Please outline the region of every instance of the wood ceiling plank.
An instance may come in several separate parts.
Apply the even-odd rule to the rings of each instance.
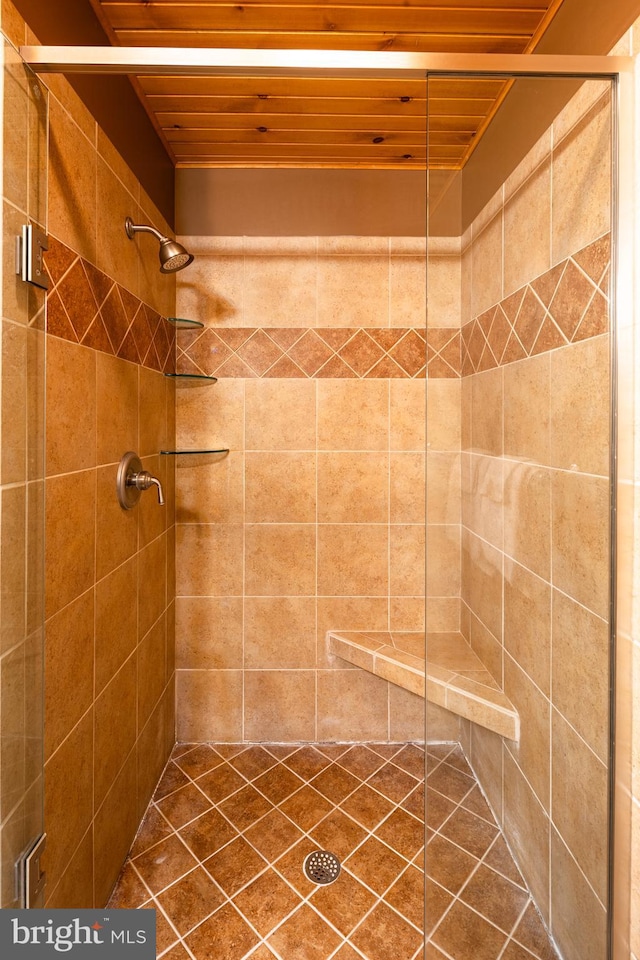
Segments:
[[[420,0],[349,0],[345,3],[333,3],[337,6],[344,5],[354,7],[362,6],[375,8],[380,7],[409,7],[425,9],[460,9],[477,8],[483,5],[483,0]],[[196,7],[228,5],[228,0],[92,0],[104,13],[108,18],[108,10],[114,6],[134,8],[140,6],[141,2],[147,3],[152,2],[155,7],[166,6],[178,10],[186,6]],[[505,10],[538,10],[544,14],[550,5],[550,0],[491,0],[483,6]],[[292,0],[294,6],[320,6],[319,0]],[[259,6],[283,6],[283,0],[259,0]]]
[[[309,97],[342,98],[397,98],[408,97],[412,100],[442,99],[493,100],[502,92],[505,80],[474,78],[464,79],[442,78],[427,79],[341,78],[327,78],[296,76],[276,77],[241,76],[231,77],[143,76],[139,81],[142,89],[146,95],[201,96],[257,96],[303,98]]]
[[[293,114],[265,114],[260,116],[259,125],[282,130],[296,130],[302,126],[306,129],[323,130],[367,130],[379,132],[383,129],[392,132],[410,130],[424,132],[427,128],[427,121],[425,117],[385,116],[378,125],[375,117],[367,117],[348,115],[328,115],[308,114],[303,117]],[[245,129],[250,122],[246,114],[235,114],[161,113],[156,115],[156,120],[165,132],[178,129],[189,130],[208,130]],[[435,132],[469,132],[477,129],[480,118],[468,117],[430,116],[428,120],[428,130]]]
[[[376,130],[364,131],[309,130],[302,128],[296,131],[267,128],[262,132],[255,127],[245,129],[208,131],[194,130],[167,131],[167,137],[170,143],[176,146],[188,143],[206,143],[211,145],[231,143],[254,144],[333,144],[381,146],[382,143],[388,145],[426,147],[426,132],[402,131],[382,133]],[[468,144],[471,136],[462,137],[457,134],[439,133],[432,136],[429,142],[455,143]],[[381,143],[374,142],[381,139]]]
[[[278,98],[188,97],[159,96],[147,98],[150,110],[160,113],[172,112],[183,113],[201,112],[206,113],[266,114],[275,113],[356,116],[403,116],[422,117],[426,115],[425,102],[416,100],[404,103],[396,99],[385,100],[373,98],[347,99],[306,98],[302,99]],[[491,108],[492,100],[435,100],[430,103],[430,113],[434,116],[484,117]]]
[[[263,100],[257,98],[209,97],[191,98],[165,96],[147,98],[150,108],[155,112],[191,112],[198,111],[216,113],[248,113],[258,115],[268,113],[299,113],[304,105],[311,113],[323,115],[398,116],[412,116],[417,117],[425,115],[425,105],[423,101],[414,101],[407,103],[401,103],[397,100],[359,99],[338,99],[330,100],[322,98],[298,102],[285,98],[271,98]],[[473,111],[469,109],[464,111],[466,115],[474,115]],[[484,115],[483,111],[476,109],[476,114]]]
[[[104,4],[101,9],[113,29],[215,29],[220,30],[277,32],[281,29],[289,31],[386,31],[430,33],[510,35],[519,34],[532,36],[546,13],[546,9],[523,7],[502,8],[478,5],[462,8],[455,4],[434,5],[421,3],[364,3],[274,2],[248,2],[160,3],[137,3],[115,0]]]
[[[295,130],[302,126],[307,129],[364,130],[375,129],[375,118],[349,115],[322,115],[314,114],[302,116],[293,113],[287,114],[268,113],[260,116],[259,123],[270,128]],[[226,129],[245,128],[250,121],[246,114],[220,113],[187,113],[172,112],[156,114],[156,118],[163,130],[178,129]],[[387,131],[408,130],[425,131],[427,119],[423,116],[412,117],[404,116],[384,116],[384,124]],[[458,119],[438,118],[443,121],[437,129],[447,129],[447,124],[455,125],[456,130],[459,124]]]
[[[424,146],[411,148],[411,150],[381,144],[374,149],[371,145],[363,144],[288,144],[284,146],[277,144],[260,144],[256,146],[231,143],[216,144],[214,150],[209,143],[178,143],[174,145],[177,160],[189,157],[209,157],[215,160],[237,158],[243,156],[251,156],[255,159],[278,160],[286,156],[301,159],[308,157],[327,162],[335,159],[348,160],[355,162],[366,158],[373,161],[394,160],[398,162],[404,159],[426,163],[427,152]],[[448,151],[448,147],[442,147],[441,150]]]
[[[479,36],[380,33],[294,33],[283,31],[277,34],[266,34],[258,32],[185,31],[177,30],[157,32],[150,30],[117,30],[117,41],[124,46],[261,49],[317,49],[340,50],[414,52],[487,53],[517,54],[524,52],[529,41],[529,36]]]
[[[426,101],[427,91],[427,79],[377,79],[325,78],[297,76],[275,77],[238,76],[234,77],[164,77],[146,76],[140,78],[141,88],[149,95],[200,96],[271,96],[301,98],[312,96],[331,98],[397,98],[405,96]],[[486,98],[492,99],[499,88],[494,85],[487,88]],[[477,91],[482,95],[483,87],[476,87]]]

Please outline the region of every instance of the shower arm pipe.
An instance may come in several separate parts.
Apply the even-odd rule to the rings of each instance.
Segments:
[[[393,77],[423,77],[429,73],[467,72],[472,73],[532,75],[610,76],[633,70],[633,58],[583,55],[519,54],[465,54],[327,50],[263,50],[224,48],[119,47],[27,45],[20,48],[20,55],[35,73],[199,76],[241,75],[250,70],[257,75],[284,76],[301,73],[321,76],[330,70],[333,76],[358,77],[379,77],[380,73]]]
[[[126,219],[125,224],[126,232],[131,240],[136,233],[144,232],[152,234],[155,237],[162,243],[171,239],[164,235],[159,231],[151,226],[140,224],[134,224],[130,217]]]

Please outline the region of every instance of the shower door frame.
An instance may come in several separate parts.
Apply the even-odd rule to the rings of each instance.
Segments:
[[[254,75],[279,76],[305,75],[322,77],[330,70],[332,76],[430,79],[442,75],[501,75],[510,77],[564,77],[612,80],[612,265],[614,276],[610,313],[611,353],[611,401],[610,622],[611,664],[609,798],[610,824],[609,840],[608,939],[608,960],[628,960],[630,919],[630,843],[631,799],[630,666],[624,645],[618,643],[616,609],[624,598],[616,594],[618,560],[628,563],[630,545],[617,536],[616,489],[631,478],[619,476],[617,436],[633,429],[633,408],[625,395],[631,388],[632,369],[625,367],[625,378],[618,384],[619,358],[625,345],[621,330],[628,336],[633,333],[634,295],[633,283],[635,218],[634,126],[635,60],[629,56],[532,55],[504,54],[445,54],[314,50],[260,50],[240,49],[32,46],[22,46],[19,53],[35,73],[201,76],[233,76],[251,70]],[[616,689],[626,698],[617,700]],[[621,318],[628,318],[622,329]],[[621,683],[616,688],[616,673]]]

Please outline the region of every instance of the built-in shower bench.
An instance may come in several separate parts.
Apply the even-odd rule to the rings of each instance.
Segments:
[[[327,634],[329,651],[337,657],[408,690],[460,716],[512,740],[519,740],[519,715],[492,676],[460,633],[429,634],[427,640],[428,659],[424,657],[425,639],[423,632],[347,632],[331,630]]]

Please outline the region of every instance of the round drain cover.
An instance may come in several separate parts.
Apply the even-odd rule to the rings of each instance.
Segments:
[[[338,858],[333,854],[327,851],[318,850],[311,853],[305,858],[303,865],[303,870],[308,879],[317,884],[327,884],[331,883],[337,879],[340,873],[341,867]]]

